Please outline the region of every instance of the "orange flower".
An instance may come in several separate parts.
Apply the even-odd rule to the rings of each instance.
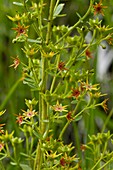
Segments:
[[[85,146],[84,144],[80,146],[80,148],[82,151],[83,153],[86,149],[86,144]]]
[[[61,61],[62,62],[59,62],[58,66],[58,70],[63,71],[63,70],[67,70],[65,67],[65,63]]]
[[[81,92],[77,89],[72,89],[72,95],[71,96],[76,98],[77,99],[79,97],[80,93]]]
[[[95,4],[94,6],[93,4],[94,11],[94,15],[98,14],[102,14],[104,17],[103,8],[107,8],[107,6],[103,6],[102,1],[103,0],[100,0],[100,2]]]
[[[66,164],[66,162],[64,158],[62,157],[60,160],[60,164],[61,166],[65,166]]]
[[[109,100],[107,99],[105,99],[101,104],[101,105],[106,113],[107,113],[108,109],[106,102]]]
[[[6,124],[0,124],[0,133],[3,134],[4,134],[3,126]]]
[[[26,31],[27,30],[29,26],[24,27],[26,26],[22,25],[20,25],[20,23],[17,24],[19,25],[15,28],[11,28],[17,32],[17,37],[18,37],[23,34],[26,36],[27,36]]]
[[[4,148],[4,144],[2,143],[0,143],[0,153],[3,148]]]
[[[85,52],[85,54],[88,60],[88,58],[93,58],[91,53],[89,49],[88,48]]]
[[[19,123],[20,126],[23,122],[24,116],[20,115],[16,115],[17,117],[17,121],[15,122]]]
[[[72,111],[68,112],[66,116],[67,120],[71,121],[72,120],[73,120],[72,116],[72,112],[70,112]]]
[[[19,65],[20,63],[20,61],[18,57],[15,58],[11,57],[13,60],[13,64],[8,67],[14,67],[15,70]]]

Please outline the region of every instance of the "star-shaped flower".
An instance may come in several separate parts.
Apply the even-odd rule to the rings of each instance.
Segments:
[[[11,28],[17,32],[17,37],[18,37],[23,34],[26,36],[28,36],[26,33],[27,30],[29,26],[25,26],[20,24],[20,22],[18,22],[18,26],[15,28]]]
[[[94,6],[93,4],[94,11],[94,15],[98,14],[102,14],[104,17],[103,9],[106,8],[107,8],[107,6],[103,6],[102,1],[103,0],[100,0],[100,2],[95,4]]]
[[[62,104],[59,104],[59,101],[57,101],[56,105],[53,105],[52,108],[54,111],[59,112],[68,112],[68,110],[66,110],[67,104],[66,106],[62,106]]]

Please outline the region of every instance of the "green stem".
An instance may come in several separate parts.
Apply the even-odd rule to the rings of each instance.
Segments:
[[[46,39],[46,44],[48,44],[51,38],[51,31],[53,18],[54,5],[54,1],[56,0],[51,0],[50,5],[49,15],[48,22],[47,34]]]
[[[59,140],[61,140],[64,133],[70,123],[70,121],[67,121],[67,122],[63,128],[59,136]]]
[[[108,123],[113,113],[113,107],[109,114],[107,118],[106,119],[101,132],[102,134],[105,130],[106,126]]]
[[[32,154],[33,147],[34,141],[34,139],[32,135],[31,137],[31,141],[30,150],[30,154]]]
[[[43,136],[46,131],[46,122],[45,124],[44,120],[47,120],[48,114],[48,106],[45,100],[41,94],[39,94],[39,114],[40,120],[39,125],[40,131],[42,134]],[[41,93],[45,94],[45,93],[47,89],[47,75],[46,70],[48,66],[48,61],[42,54],[42,78]],[[40,140],[37,147],[35,163],[34,168],[34,170],[40,170],[41,168],[42,163],[43,159],[43,155],[41,150],[41,146],[40,146],[43,141],[40,138]],[[51,0],[49,14],[49,19],[47,31],[46,42],[46,44],[48,44],[50,40],[51,36],[51,30],[52,22],[53,14],[54,0]]]
[[[42,156],[41,149],[40,142],[39,140],[36,151],[36,156],[34,164],[34,170],[41,170]]]
[[[11,157],[9,148],[7,142],[5,146],[6,146],[6,148],[7,156],[10,157]]]
[[[36,74],[36,72],[34,66],[34,64],[32,60],[33,59],[30,59],[31,67],[32,73],[33,71],[33,76],[35,79],[35,81],[38,87],[39,82]]]
[[[16,155],[17,151],[16,153],[16,148],[15,144],[11,145],[13,146],[14,154],[14,159],[17,160],[17,153]]]
[[[54,75],[51,85],[50,92],[51,94],[53,90],[55,84],[56,78],[59,73],[57,75],[57,70],[56,71],[55,77]],[[56,63],[55,65],[58,66],[58,64],[60,60],[60,55],[57,55],[56,60],[55,64]],[[56,68],[57,69],[57,66]]]
[[[79,157],[80,157],[80,161],[82,159],[82,155],[80,145],[81,145],[80,142],[80,138],[78,126],[76,122],[72,122],[73,130],[75,139],[77,152]]]
[[[46,128],[46,122],[45,124],[44,120],[47,120],[48,111],[47,104],[45,100],[41,94],[42,93],[45,94],[47,86],[47,74],[45,70],[46,70],[47,66],[47,59],[42,56],[42,79],[41,92],[39,95],[39,125],[40,131],[43,137],[44,132],[45,134]],[[41,146],[40,146],[43,141],[42,142],[41,138],[37,146],[36,156],[34,170],[39,170],[41,169],[42,159],[43,161],[42,156]]]
[[[40,11],[39,9],[39,16],[38,20],[39,28],[40,36],[42,39],[42,14],[43,4],[43,0],[40,0],[39,7]]]
[[[29,139],[27,135],[26,136],[26,153],[29,154]]]
[[[55,45],[62,41],[65,37],[71,33],[71,31],[77,27],[88,15],[89,14],[92,7],[93,1],[91,0],[90,3],[89,7],[87,11],[83,17],[79,19],[80,20],[76,23],[71,27],[70,27],[69,31],[66,32],[55,44]]]
[[[92,170],[94,170],[104,157],[104,155],[106,151],[107,145],[107,141],[104,146],[103,152],[100,157],[100,158],[91,169]],[[100,154],[100,149],[99,152]],[[100,147],[99,146],[99,148],[100,148]],[[97,155],[96,154],[96,156],[97,156]],[[100,168],[99,167],[99,169],[100,169]]]
[[[97,162],[91,169],[92,170],[94,170],[98,164],[99,164],[103,157],[102,155],[99,160]]]
[[[81,115],[84,111],[92,107],[89,106],[88,108],[87,106],[82,110],[76,115],[75,115],[73,119],[75,119]]]
[[[64,133],[71,121],[67,121],[67,122],[63,128],[59,136],[59,140],[60,138],[61,140]],[[73,112],[73,114],[75,114],[80,103],[81,102],[78,102]]]
[[[64,79],[68,73],[68,72],[74,64],[77,58],[81,57],[85,52],[87,49],[96,44],[97,43],[93,44],[93,42],[96,34],[96,30],[94,30],[91,42],[87,45],[85,49],[79,54],[79,52],[75,55],[77,56],[73,55],[72,56],[66,65],[66,66],[70,64],[70,65],[67,71],[64,76]]]
[[[102,166],[97,170],[101,170],[105,167],[112,161],[113,161],[113,159],[111,155],[111,159],[108,161]]]

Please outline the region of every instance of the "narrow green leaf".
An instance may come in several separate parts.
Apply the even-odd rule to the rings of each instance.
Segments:
[[[37,138],[42,139],[43,139],[43,136],[35,131],[33,129],[33,133]]]
[[[11,165],[16,166],[18,164],[15,162],[10,162]]]
[[[13,2],[14,5],[20,6],[24,6],[23,3],[17,2]]]
[[[53,18],[54,18],[59,15],[62,10],[63,10],[64,4],[59,4],[54,11]]]
[[[32,39],[28,39],[27,38],[28,42],[41,44],[42,42],[39,38],[38,40]]]
[[[22,169],[23,170],[32,170],[30,166],[29,168],[29,166],[24,164],[20,164],[20,166]]]

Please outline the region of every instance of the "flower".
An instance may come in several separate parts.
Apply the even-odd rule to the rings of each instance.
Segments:
[[[77,99],[79,97],[80,93],[81,92],[77,89],[72,89],[72,95],[71,96],[76,98]]]
[[[7,16],[11,21],[16,22],[14,21],[19,21],[23,18],[18,14],[16,14],[15,17]]]
[[[54,159],[60,156],[61,154],[62,156],[62,153],[58,154],[57,155],[57,151],[54,152],[52,151],[51,150],[49,154],[46,150],[46,156],[51,159]]]
[[[18,57],[15,58],[11,57],[13,60],[13,64],[12,64],[8,67],[14,67],[15,71],[17,67],[18,67],[20,63],[20,61]]]
[[[0,124],[0,133],[3,134],[4,134],[3,126],[6,124]]]
[[[24,113],[25,114],[23,114],[25,118],[31,119],[33,117],[38,113],[34,111],[36,110],[32,110],[32,107],[26,111],[22,110]]]
[[[106,113],[107,113],[108,108],[106,103],[108,100],[108,98],[104,100],[101,104],[101,105]]]
[[[64,158],[62,157],[60,160],[60,164],[61,166],[65,166],[66,164],[66,162]]]
[[[60,71],[67,70],[65,67],[65,63],[61,61],[61,62],[58,63],[58,70]]]
[[[4,147],[4,145],[1,141],[0,144],[0,153],[1,151]]]
[[[0,139],[4,141],[5,142],[6,142],[10,141],[13,137],[14,131],[13,131],[9,134],[7,130],[6,129],[5,133],[0,136]]]
[[[72,111],[68,112],[66,116],[67,120],[71,121],[72,120],[73,120],[72,116],[72,112],[70,112]]]
[[[99,90],[99,87],[96,87],[100,84],[93,84],[95,85],[89,84],[88,79],[87,77],[86,82],[81,82],[82,88],[85,88],[87,90],[85,91],[90,91],[94,90],[95,91]]]
[[[67,110],[65,108],[68,106],[66,105],[67,106],[62,106],[62,104],[59,104],[59,101],[57,101],[56,105],[53,105],[52,108],[54,111],[59,112],[64,112],[62,111],[67,112]]]
[[[25,45],[24,50],[22,47],[23,52],[28,56],[32,56],[31,57],[38,52],[38,49],[33,47],[30,45],[26,47]]]
[[[20,115],[17,115],[17,121],[15,122],[19,123],[20,126],[23,122],[24,116]]]
[[[55,54],[53,51],[49,52],[50,53],[43,51],[42,52],[44,57],[47,58],[52,58]]]
[[[18,26],[15,28],[11,28],[17,32],[17,37],[18,37],[23,34],[26,36],[27,36],[26,31],[27,30],[29,26],[20,25],[20,22],[18,22]]]
[[[107,8],[107,6],[103,6],[102,1],[103,0],[100,0],[100,2],[95,4],[94,6],[93,4],[94,11],[94,15],[98,14],[102,14],[104,17],[103,8]]]
[[[85,52],[85,54],[88,60],[88,58],[93,58],[91,53],[89,49],[88,48]]]
[[[86,149],[86,144],[85,146],[84,144],[80,146],[80,148],[82,151],[83,153]]]

